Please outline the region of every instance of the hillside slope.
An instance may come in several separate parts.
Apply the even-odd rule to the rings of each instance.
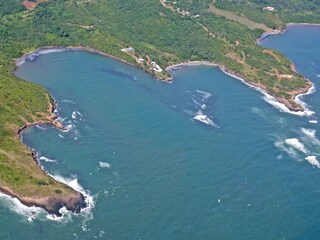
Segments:
[[[263,49],[255,43],[265,30],[256,27],[251,27],[242,22],[215,13],[209,10],[214,2],[206,0],[193,1],[187,0],[177,2],[153,0],[90,0],[86,1],[64,0],[54,0],[39,4],[35,10],[24,10],[20,1],[10,0],[0,4],[0,140],[0,188],[21,200],[30,198],[35,199],[49,197],[53,202],[66,204],[66,199],[74,199],[71,210],[83,205],[83,198],[73,190],[47,176],[35,163],[30,151],[19,140],[17,133],[22,126],[39,121],[54,123],[51,111],[52,100],[48,93],[41,87],[14,77],[15,59],[42,46],[80,46],[98,50],[136,65],[160,79],[170,80],[170,75],[165,71],[160,71],[173,64],[191,61],[206,61],[215,62],[231,73],[242,77],[249,83],[263,89],[285,104],[292,110],[299,111],[304,110],[294,102],[294,97],[299,93],[306,92],[312,84],[292,70],[292,63],[277,51]],[[217,5],[232,11],[233,7],[226,7],[231,0],[217,1]],[[270,27],[270,22],[259,17],[259,22]],[[279,26],[285,23],[282,19],[284,15],[279,15]],[[33,201],[29,204],[43,206],[39,202]],[[251,19],[255,20],[254,15],[247,14]],[[260,7],[266,4],[255,3]],[[291,10],[288,6],[283,12]],[[300,19],[298,14],[295,19]]]

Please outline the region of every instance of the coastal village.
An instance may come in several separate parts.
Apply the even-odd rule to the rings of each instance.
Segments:
[[[163,72],[163,69],[154,61],[152,61],[146,54],[145,58],[141,56],[137,57],[135,55],[135,51],[133,47],[125,47],[127,48],[122,48],[121,51],[126,53],[134,57],[136,61],[139,65],[146,65],[150,67],[149,69],[150,71],[154,71],[155,73],[159,73]]]
[[[198,14],[193,14],[188,10],[182,9],[178,7],[174,7],[179,3],[177,1],[169,2],[171,1],[164,0],[160,0],[160,3],[165,7],[169,9],[173,12],[179,13],[181,16],[186,17],[190,17],[197,18],[201,16]]]
[[[137,64],[142,68],[155,76],[159,79],[164,80],[172,80],[168,75],[160,66],[156,61],[151,59],[148,55],[142,54],[137,56],[134,48],[129,46],[125,47],[120,50],[134,58]],[[180,8],[178,0],[173,1],[169,0],[159,0],[162,6],[168,9],[173,13],[181,15],[181,17],[187,17],[192,19],[211,37],[215,38],[218,36],[213,32],[211,32],[207,26],[203,25],[198,19],[200,18],[200,14],[194,14],[189,10]],[[266,32],[277,33],[280,31],[278,30],[274,30],[269,28],[262,24],[256,24],[255,28],[260,28],[266,31]],[[236,47],[242,44],[238,39],[232,43],[228,43],[225,39],[221,39],[227,44]],[[262,9],[264,11],[273,12],[277,11],[273,6],[267,6]],[[291,78],[294,77],[290,75],[276,73],[276,76],[280,78]],[[228,57],[238,62],[243,63],[243,61],[239,59],[231,53]],[[212,4],[209,10],[216,8]],[[226,17],[223,11],[221,17]],[[214,11],[212,11],[216,14],[220,15],[221,14]],[[272,51],[269,51],[268,54],[273,54]],[[238,21],[232,18],[231,15],[231,20]],[[213,4],[216,2],[213,0]],[[238,19],[238,17],[235,18]]]

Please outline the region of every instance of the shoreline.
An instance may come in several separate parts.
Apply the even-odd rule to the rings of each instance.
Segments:
[[[12,191],[8,188],[0,186],[0,191],[5,194],[13,198],[18,199],[20,203],[28,207],[38,207],[43,209],[49,213],[58,217],[62,217],[60,210],[65,207],[67,210],[72,212],[78,215],[82,209],[86,208],[86,202],[84,197],[82,193],[78,192],[77,196],[67,196],[63,198],[59,197],[41,197],[37,196],[31,197],[22,197]]]
[[[272,35],[284,34],[287,30],[288,27],[302,26],[319,27],[320,27],[320,23],[298,23],[290,22],[292,23],[287,23],[284,29],[275,29],[271,31],[264,32],[261,36],[261,37],[257,39],[256,43],[259,45],[259,43],[263,41],[267,38]]]
[[[313,113],[307,108],[306,104],[300,99],[304,96],[312,93],[315,91],[314,84],[309,80],[308,80],[311,84],[291,94],[292,100],[300,106],[297,108],[293,108],[287,99],[279,98],[273,96],[269,94],[263,85],[253,83],[246,81],[244,77],[237,73],[229,70],[223,65],[208,61],[187,61],[168,66],[164,69],[169,73],[170,77],[167,79],[157,79],[159,80],[168,83],[172,82],[172,77],[170,73],[177,70],[185,67],[200,66],[208,66],[217,67],[227,75],[240,81],[264,95],[264,99],[272,105],[283,111],[301,116],[310,115]],[[43,208],[49,213],[61,216],[59,211],[63,206],[75,213],[79,213],[81,209],[86,207],[85,198],[81,192],[74,190],[79,195],[76,199],[73,197],[67,199],[64,196],[64,199],[57,197],[50,198],[50,196],[39,199],[37,196],[24,198],[19,196],[9,189],[0,186],[0,190],[9,196],[17,198],[21,203],[27,206],[35,206]],[[115,59],[131,66],[139,66],[122,59],[89,47],[77,46],[62,47],[60,46],[44,46],[25,54],[19,58],[15,59],[16,69],[21,65],[27,61],[31,61],[38,56],[53,52],[74,51],[83,51]],[[51,115],[42,120],[30,123],[28,122],[17,131],[17,136],[23,145],[21,133],[28,128],[38,124],[50,124],[59,129],[66,130],[60,122],[55,121],[58,117],[54,112],[56,105],[53,106],[49,99],[49,104],[48,108],[51,114]],[[320,26],[320,24],[312,24],[304,23],[300,24],[296,23],[289,23],[284,30],[277,30],[269,32],[265,32],[256,42],[258,44],[269,36],[276,34],[283,34],[286,30],[288,26],[304,25],[311,26]],[[32,149],[28,148],[32,151],[32,156],[38,166],[41,168],[36,158],[35,153]],[[50,176],[47,172],[43,171],[46,175]],[[294,63],[291,70],[295,69]],[[271,103],[272,100],[274,104]]]
[[[39,207],[45,210],[50,214],[52,214],[58,217],[61,217],[60,208],[61,210],[64,206],[67,210],[79,215],[81,209],[88,208],[84,194],[77,190],[73,189],[76,194],[73,194],[69,196],[65,196],[61,197],[57,196],[50,196],[39,198],[38,196],[30,197],[22,197],[8,188],[0,186],[0,191],[9,196],[17,199],[24,205],[28,207]],[[58,105],[52,105],[50,101],[49,102],[48,110],[49,108],[51,115],[45,120],[40,120],[35,122],[29,123],[28,122],[17,131],[17,137],[23,145],[25,145],[22,140],[22,132],[30,127],[37,125],[50,124],[56,128],[61,130],[65,130],[61,122],[55,121],[58,117],[54,112]],[[52,178],[56,181],[69,187],[68,185],[55,179],[47,172],[41,167],[37,159],[37,152],[33,149],[27,146],[27,147],[31,152],[32,157],[35,163],[40,168],[43,173]],[[53,97],[50,95],[51,99]]]
[[[171,65],[165,68],[166,71],[171,72],[185,67],[200,66],[210,66],[217,67],[223,72],[233,78],[239,80],[248,86],[263,94],[265,98],[264,98],[268,103],[277,108],[281,111],[296,115],[303,116],[309,116],[315,113],[308,109],[307,104],[303,102],[301,98],[312,93],[316,92],[314,83],[310,80],[304,77],[308,81],[309,85],[305,87],[298,90],[291,94],[292,100],[300,107],[297,109],[291,107],[287,99],[282,98],[278,98],[269,94],[263,85],[253,83],[246,81],[244,77],[232,71],[228,70],[228,68],[223,65],[216,63],[208,61],[188,61]],[[277,29],[263,33],[260,38],[256,40],[256,44],[260,45],[260,43],[270,36],[273,35],[284,34],[289,26],[315,26],[320,27],[320,24],[314,23],[288,23],[284,29]],[[291,68],[292,71],[297,72],[297,69],[294,63],[292,63]]]
[[[217,67],[226,74],[238,80],[240,80],[248,86],[260,92],[268,98],[273,98],[273,100],[279,102],[277,103],[285,105],[281,107],[282,111],[288,112],[297,115],[310,115],[310,112],[307,108],[305,103],[301,101],[301,97],[310,94],[310,89],[314,89],[314,85],[308,78],[309,85],[303,88],[298,90],[291,95],[292,100],[299,106],[297,107],[292,107],[290,103],[287,99],[275,97],[268,93],[266,88],[262,85],[246,81],[245,77],[235,72],[231,71],[225,66],[214,62],[206,61],[184,61],[186,62],[177,63],[166,67],[165,69],[169,74],[170,76],[164,79],[160,79],[153,75],[156,79],[165,83],[172,83],[173,79],[170,73],[184,67],[201,66],[199,65]],[[140,67],[136,64],[131,63],[120,58],[97,50],[89,47],[77,46],[70,46],[66,47],[56,46],[44,46],[25,54],[19,58],[15,59],[16,68],[25,62],[32,60],[36,57],[42,55],[54,52],[75,51],[84,51],[106,57],[112,58],[134,67]],[[283,30],[274,30],[270,32],[265,32],[256,42],[259,46],[259,43],[267,38],[271,35],[282,34],[286,31],[288,26],[297,26],[301,25],[314,26],[320,26],[320,24],[304,23],[288,23]],[[28,125],[21,129],[38,124],[51,124],[55,125],[58,129],[63,129],[59,122],[54,121],[55,117],[49,121],[39,121]],[[291,69],[296,72],[296,66],[292,63]],[[143,68],[142,70],[146,72]]]
[[[49,108],[50,110],[51,115],[45,120],[39,120],[31,123],[27,122],[24,126],[20,127],[18,131],[17,132],[18,137],[21,141],[21,133],[28,128],[40,124],[38,125],[42,125],[47,124],[52,125],[56,128],[63,131],[67,130],[63,125],[61,122],[55,120],[59,117],[54,113],[57,108],[56,102],[55,105],[53,105],[49,102],[48,110]],[[50,94],[50,98],[55,99],[51,96]]]
[[[60,46],[46,46],[40,47],[21,56],[21,57],[15,59],[14,58],[16,67],[15,66],[14,72],[16,71],[17,67],[18,67],[27,61],[33,60],[35,57],[46,54],[55,52],[76,51],[84,51],[106,57],[109,57],[117,60],[129,65],[134,66],[138,66],[134,64],[120,58],[92,48],[88,47],[80,46],[81,45],[77,46],[68,46],[64,47]]]
[[[284,34],[286,32],[287,28],[283,29],[277,29],[270,31],[264,32],[261,36],[261,37],[256,40],[256,44],[260,45],[260,43],[269,37],[269,36],[274,35]]]
[[[312,113],[306,106],[306,105],[301,99],[302,96],[308,95],[314,92],[314,84],[309,80],[311,85],[298,91],[293,97],[294,102],[301,106],[301,110],[294,109],[288,106],[289,105],[286,99],[279,99],[271,95],[264,89],[263,85],[260,85],[247,82],[244,77],[234,72],[229,70],[224,66],[213,62],[203,61],[192,61],[188,62],[185,62],[172,65],[167,67],[165,70],[169,72],[169,73],[186,67],[201,66],[207,66],[218,67],[222,72],[231,77],[237,80],[239,80],[245,84],[249,87],[263,94],[266,98],[271,100],[275,102],[275,104],[272,104],[271,101],[266,101],[269,103],[280,110],[280,111],[287,112],[291,114],[302,116],[307,115],[311,115]],[[295,68],[294,64],[292,67]]]
[[[311,94],[315,92],[315,87],[314,83],[310,80],[304,77],[308,82],[308,86],[302,88],[291,94],[291,99],[300,107],[296,108],[292,108],[290,104],[287,99],[275,97],[268,93],[264,86],[259,84],[256,84],[246,81],[245,77],[241,76],[241,75],[229,70],[223,65],[216,63],[208,61],[188,61],[171,65],[165,68],[166,71],[171,72],[185,67],[200,66],[200,65],[217,67],[223,72],[231,77],[241,81],[248,86],[263,94],[265,98],[264,98],[268,103],[277,108],[281,111],[296,115],[303,116],[309,116],[315,113],[308,109],[307,104],[300,99],[304,96]],[[301,26],[315,26],[320,27],[320,23],[287,23],[284,29],[277,29],[270,31],[264,32],[261,37],[256,40],[256,44],[260,45],[260,43],[272,35],[284,34],[287,30],[288,27]],[[297,69],[294,63],[290,61],[292,63],[291,70],[297,73]]]

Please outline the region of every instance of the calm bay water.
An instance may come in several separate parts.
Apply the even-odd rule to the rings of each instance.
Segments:
[[[213,67],[201,66],[184,68],[173,72],[174,80],[172,84],[161,83],[140,70],[112,59],[84,52],[69,52],[44,54],[20,66],[16,74],[22,78],[45,86],[56,99],[59,105],[58,114],[70,131],[62,132],[50,126],[35,127],[23,132],[24,142],[38,151],[39,157],[43,156],[42,165],[52,175],[70,179],[78,179],[79,184],[94,198],[95,207],[88,213],[79,216],[67,215],[60,221],[47,220],[45,213],[35,214],[32,221],[28,219],[33,213],[27,211],[18,215],[10,206],[11,202],[1,196],[0,224],[7,227],[0,232],[0,239],[49,239],[299,239],[318,239],[320,235],[318,227],[320,220],[320,170],[315,165],[320,157],[320,141],[317,137],[318,124],[309,123],[316,120],[320,109],[318,92],[304,98],[316,115],[309,117],[300,117],[279,111],[263,100],[262,95]],[[263,41],[263,46],[283,51],[297,66],[299,71],[313,81],[317,87],[320,71],[320,27],[290,27],[285,34],[270,37]],[[208,125],[193,118],[198,115],[207,115]]]

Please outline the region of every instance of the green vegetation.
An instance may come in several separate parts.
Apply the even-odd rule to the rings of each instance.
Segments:
[[[24,8],[22,4],[21,5],[21,0],[13,0],[9,1],[0,1],[0,16],[7,15],[5,14],[10,14],[16,12],[22,11]]]
[[[286,23],[294,22],[299,23],[320,23],[320,11],[319,4],[320,4],[318,0],[310,0],[306,1],[300,0],[288,0],[284,1],[274,0],[218,0],[216,4],[217,8],[226,9],[239,14],[240,15],[245,16],[257,22],[261,23],[265,23],[267,26],[275,28],[284,27]],[[263,9],[269,6],[274,8],[274,11],[269,11]]]
[[[308,82],[301,76],[291,70],[291,63],[280,53],[270,50],[266,50],[254,43],[260,37],[264,30],[257,25],[249,26],[242,20],[221,16],[210,11],[211,0],[178,0],[176,4],[171,1],[161,2],[157,0],[91,0],[86,1],[66,0],[52,0],[41,4],[33,11],[23,9],[20,0],[9,0],[0,2],[0,172],[0,185],[25,196],[66,194],[72,190],[46,176],[35,164],[29,150],[21,144],[16,135],[19,128],[25,124],[41,120],[50,121],[51,114],[48,107],[51,101],[48,93],[40,86],[15,78],[12,73],[15,67],[14,59],[43,46],[80,46],[92,48],[135,64],[160,78],[169,78],[166,72],[156,73],[150,65],[153,60],[163,68],[173,64],[187,61],[202,60],[218,63],[231,72],[244,77],[250,83],[263,88],[291,108],[297,110],[301,109],[293,100],[294,93],[309,86]],[[271,27],[277,27],[289,21],[318,21],[317,16],[319,4],[315,1],[308,3],[301,0],[290,0],[293,4],[286,5],[277,1],[247,1],[219,0],[216,6],[238,13],[255,21]],[[273,5],[279,10],[276,12],[268,12],[261,10],[263,6]],[[120,50],[130,45],[135,50],[125,53]],[[301,5],[307,10],[292,14]],[[145,60],[139,62],[139,58]]]

